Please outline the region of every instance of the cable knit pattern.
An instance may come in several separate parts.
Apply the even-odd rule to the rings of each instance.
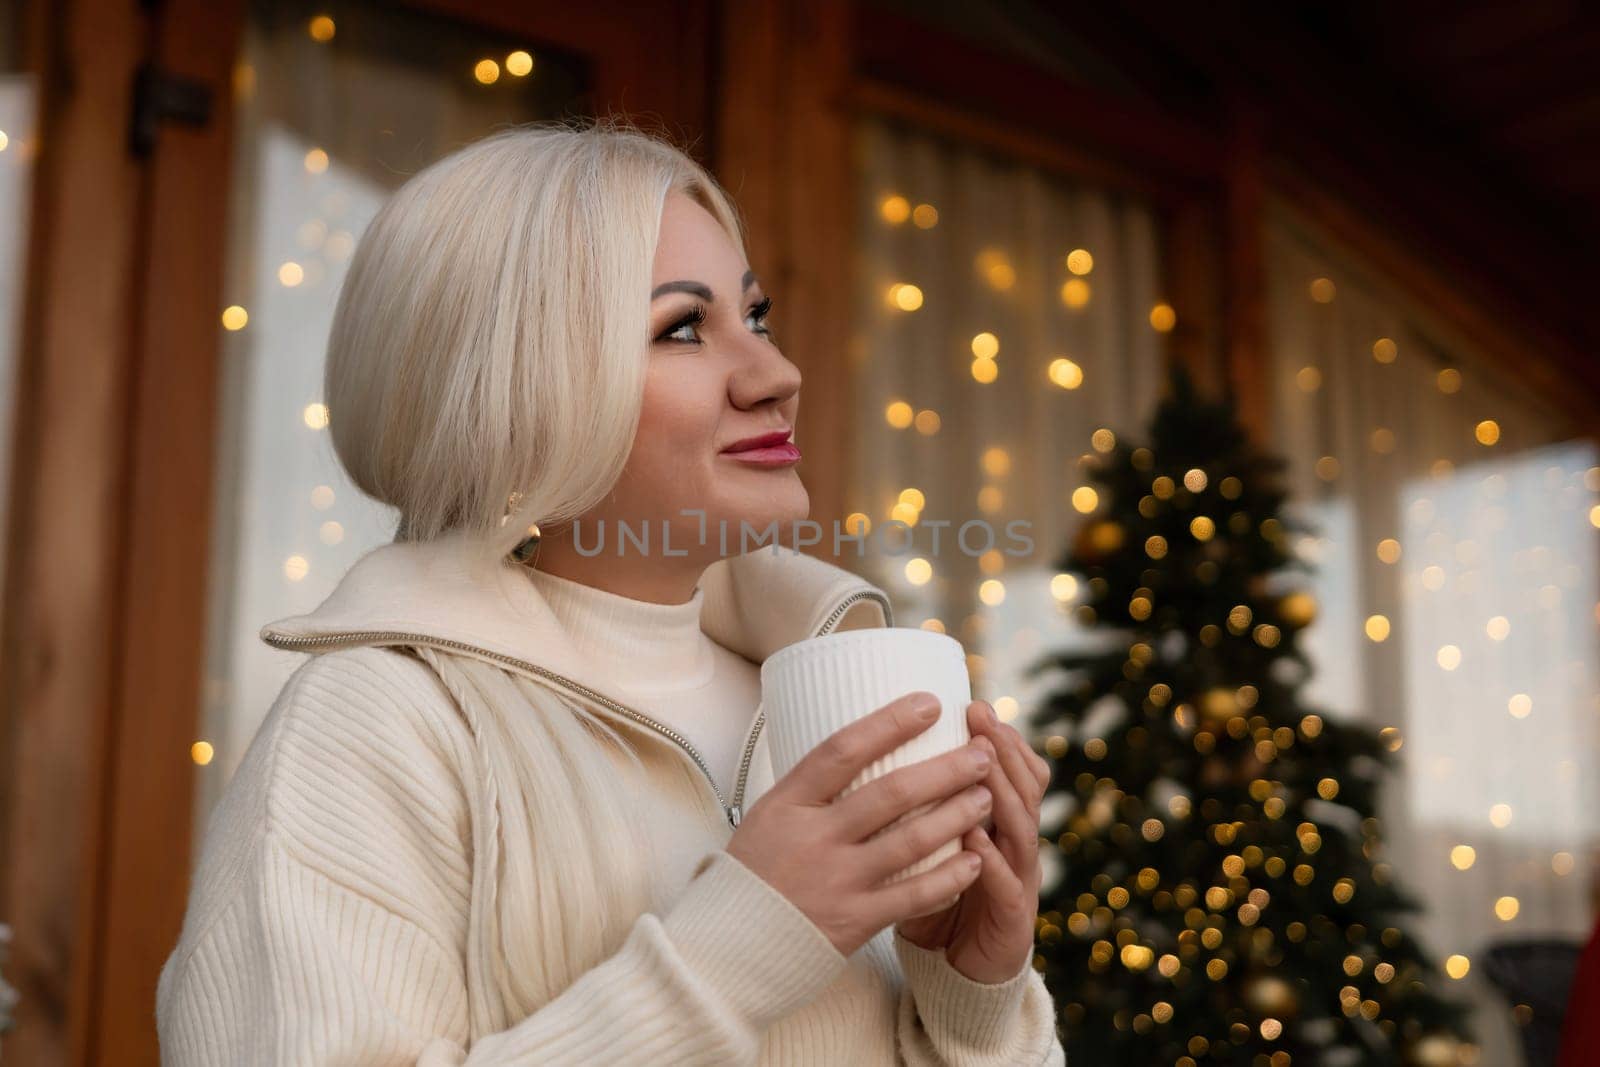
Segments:
[[[687,878],[661,875],[663,905],[635,916],[620,947],[524,1017],[496,1030],[473,1023],[487,1015],[473,961],[480,950],[475,892],[486,876],[474,847],[486,815],[473,733],[435,671],[415,656],[393,648],[355,647],[317,654],[297,670],[271,709],[208,823],[179,943],[161,971],[156,1008],[163,1060],[170,1067],[198,1065],[461,1065],[562,1064],[967,1065],[986,1067],[1064,1063],[1051,998],[1031,966],[997,986],[971,982],[944,959],[885,930],[848,958],[784,896],[720,847],[705,793],[685,793],[680,768],[658,755],[641,764],[664,799],[639,816]]]

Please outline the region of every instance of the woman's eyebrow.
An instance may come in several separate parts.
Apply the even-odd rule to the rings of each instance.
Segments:
[[[680,280],[663,283],[652,291],[651,300],[671,292],[683,292],[698,296],[708,302],[714,302],[714,297],[709,287],[697,281]],[[742,278],[742,290],[746,291],[755,283],[756,277],[754,270],[748,270]]]

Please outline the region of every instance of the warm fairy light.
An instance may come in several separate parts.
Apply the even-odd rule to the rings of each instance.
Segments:
[[[1066,266],[1071,273],[1082,276],[1091,273],[1093,266],[1093,255],[1085,249],[1079,248],[1068,253],[1066,260]]]
[[[1003,291],[1012,288],[1016,280],[1016,272],[1005,253],[998,249],[985,249],[976,257],[975,267],[992,288]]]
[[[942,621],[936,618],[930,618],[923,621],[920,625],[920,629],[931,632],[940,633],[945,633],[946,629]]]
[[[9,144],[9,138],[4,130],[0,130],[0,152],[5,151]]]
[[[1175,310],[1167,303],[1158,303],[1152,307],[1148,317],[1150,325],[1157,331],[1163,333],[1169,332],[1174,328],[1176,320]]]
[[[1438,372],[1436,379],[1437,388],[1444,394],[1456,394],[1462,387],[1462,377],[1459,371],[1453,368],[1445,368]]]
[[[309,562],[301,555],[292,555],[284,561],[283,569],[286,577],[291,581],[298,582],[305,577],[309,569]]]
[[[304,407],[302,415],[306,427],[313,429],[323,429],[328,425],[330,415],[329,410],[325,404],[318,402],[314,402]]]
[[[319,510],[326,510],[332,507],[335,502],[335,494],[333,489],[326,485],[317,485],[310,494],[310,501],[313,507]]]
[[[1116,441],[1115,434],[1108,428],[1098,428],[1091,436],[1091,445],[1098,453],[1109,453],[1115,447]]]
[[[909,487],[902,490],[898,496],[898,502],[905,504],[919,511],[923,510],[926,505],[926,498],[922,491],[914,487]]]
[[[937,225],[939,214],[937,210],[932,204],[920,203],[912,210],[912,220],[915,226],[922,229],[930,229]]]
[[[1511,805],[1500,803],[1492,806],[1489,813],[1489,820],[1493,826],[1499,829],[1503,829],[1511,823],[1513,816]]]
[[[1090,298],[1090,285],[1081,278],[1074,277],[1065,282],[1060,289],[1060,299],[1068,308],[1079,309],[1086,305]]]
[[[998,487],[990,485],[982,488],[977,495],[977,503],[980,510],[987,514],[994,514],[1000,511],[1003,505],[1003,493]]]
[[[505,70],[514,77],[525,77],[534,70],[534,57],[525,50],[516,50],[507,55],[505,62]]]
[[[889,403],[885,410],[885,417],[890,426],[897,429],[905,429],[912,424],[914,411],[910,404],[900,399]]]
[[[930,436],[938,432],[941,426],[941,419],[937,412],[931,409],[924,409],[916,414],[914,424],[917,431],[926,436]]]
[[[979,359],[992,359],[998,354],[1000,347],[998,339],[992,332],[985,331],[974,336],[971,341],[970,346],[973,356]]]
[[[890,513],[891,519],[902,523],[909,527],[915,527],[920,517],[920,510],[904,502],[899,502],[892,507]]]
[[[1152,535],[1146,539],[1145,548],[1147,555],[1152,559],[1160,560],[1166,556],[1168,547],[1166,539],[1160,535]]]
[[[993,607],[999,605],[1004,601],[1006,593],[1005,587],[1002,581],[998,579],[987,579],[979,585],[979,598],[985,605]]]
[[[887,292],[887,297],[891,306],[903,311],[915,311],[923,305],[923,294],[921,289],[915,285],[908,283],[897,283],[890,286]]]
[[[1185,488],[1192,493],[1200,493],[1205,489],[1208,483],[1207,476],[1204,471],[1198,468],[1191,468],[1183,475],[1183,483]]]
[[[190,752],[192,761],[197,765],[203,766],[209,764],[214,756],[214,749],[210,741],[198,740],[192,743]]]
[[[990,477],[1002,477],[1010,472],[1011,462],[1009,454],[1003,447],[995,446],[988,449],[982,454],[981,461],[982,468]]]
[[[1440,647],[1436,655],[1436,661],[1441,668],[1447,671],[1454,671],[1460,664],[1462,656],[1459,646],[1448,644]]]
[[[998,367],[995,360],[979,358],[973,360],[970,370],[973,378],[982,385],[992,383],[998,376]]]
[[[1396,439],[1393,430],[1386,427],[1378,427],[1371,432],[1370,439],[1370,445],[1373,451],[1382,454],[1388,454],[1394,450]]]
[[[300,285],[304,278],[304,270],[301,265],[293,261],[286,261],[278,267],[277,276],[280,283],[286,287],[294,287]]]
[[[997,716],[1002,722],[1009,722],[1016,718],[1019,711],[1018,701],[1012,696],[1002,696],[995,699],[992,703]]]
[[[879,207],[880,216],[888,223],[892,225],[898,225],[903,223],[909,218],[911,211],[911,206],[906,197],[899,195],[890,195],[881,201]]]
[[[1332,280],[1325,277],[1318,277],[1311,282],[1308,288],[1311,299],[1319,303],[1325,304],[1330,303],[1334,300],[1336,293],[1336,288]]]
[[[1382,337],[1374,342],[1372,350],[1375,361],[1385,364],[1393,363],[1397,356],[1397,343],[1390,338]]]
[[[1591,525],[1600,529],[1600,504],[1591,507],[1588,515]]]
[[[309,20],[308,27],[309,36],[318,43],[326,43],[334,38],[336,31],[334,19],[326,15],[316,15]]]
[[[1519,693],[1512,696],[1508,702],[1508,710],[1513,717],[1520,719],[1525,718],[1531,713],[1533,706],[1531,697],[1524,693]]]
[[[1466,955],[1455,954],[1448,957],[1445,963],[1445,969],[1450,978],[1459,980],[1465,977],[1470,968],[1470,960]]]
[[[847,533],[853,536],[862,536],[870,533],[872,526],[869,516],[861,512],[853,512],[844,519],[844,528]]]
[[[904,567],[904,573],[906,578],[911,584],[919,586],[926,584],[931,578],[933,571],[931,563],[927,559],[920,557],[915,557],[907,561]]]
[[[1553,855],[1551,863],[1552,870],[1555,875],[1564,877],[1573,871],[1575,864],[1574,857],[1570,852],[1558,851]]]
[[[1322,373],[1316,366],[1305,366],[1296,373],[1296,384],[1304,392],[1315,392],[1322,385]]]
[[[1401,546],[1397,539],[1387,538],[1379,542],[1376,550],[1378,558],[1386,564],[1395,564],[1401,557]]]
[[[495,60],[486,58],[481,60],[474,66],[473,73],[476,80],[481,84],[487,85],[495,83],[499,79],[500,71],[499,65]]]
[[[1054,360],[1049,364],[1048,375],[1050,381],[1061,388],[1068,390],[1076,389],[1083,383],[1083,372],[1080,366],[1070,359],[1062,357]]]
[[[1204,542],[1209,540],[1215,535],[1215,522],[1207,516],[1200,515],[1192,519],[1189,525],[1191,535],[1198,541]]]
[[[1478,442],[1485,446],[1492,446],[1500,440],[1500,427],[1494,419],[1485,419],[1476,424],[1475,431],[1475,436]]]
[[[1509,922],[1516,918],[1520,910],[1520,903],[1517,897],[1510,895],[1498,897],[1494,905],[1494,912],[1497,918],[1504,922]]]
[[[1503,640],[1510,634],[1510,621],[1504,616],[1493,616],[1486,625],[1486,633],[1493,640],[1499,641]]]
[[[1422,571],[1421,581],[1424,588],[1430,591],[1436,591],[1442,588],[1445,583],[1447,575],[1443,568],[1437,565],[1430,565]]]
[[[313,148],[306,153],[303,161],[305,170],[312,174],[321,174],[327,170],[329,163],[329,157],[326,151],[320,148]]]
[[[1070,601],[1078,594],[1078,581],[1073,575],[1066,573],[1058,573],[1052,577],[1050,584],[1050,590],[1053,597],[1060,602]]]
[[[1072,505],[1078,512],[1086,514],[1094,511],[1098,505],[1099,500],[1097,491],[1091,487],[1083,486],[1074,490],[1071,496]]]
[[[237,331],[242,329],[247,325],[249,317],[246,309],[239,305],[231,305],[222,311],[221,320],[224,329],[231,331]]]
[[[1319,458],[1315,465],[1315,473],[1322,481],[1332,481],[1338,477],[1341,465],[1336,457],[1330,455],[1326,455]]]
[[[344,537],[344,529],[341,523],[332,520],[322,523],[319,529],[319,538],[324,544],[333,545],[341,543]]]

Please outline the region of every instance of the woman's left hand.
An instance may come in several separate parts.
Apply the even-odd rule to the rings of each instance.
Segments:
[[[950,908],[897,923],[896,929],[911,942],[929,950],[943,950],[950,965],[972,981],[993,984],[1009,980],[1032,960],[1040,889],[1039,836],[1040,805],[1050,777],[1049,765],[1029,747],[1017,730],[999,720],[988,701],[975,701],[966,708],[971,736],[986,739],[996,755],[983,782],[993,794],[993,836],[980,824],[962,837],[962,847],[977,852],[983,863],[978,878]]]

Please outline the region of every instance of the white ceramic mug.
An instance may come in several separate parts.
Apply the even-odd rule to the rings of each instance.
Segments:
[[[769,655],[761,667],[762,700],[774,777],[781,778],[818,744],[844,726],[913,691],[930,691],[939,698],[941,718],[909,741],[868,766],[840,793],[842,797],[892,770],[947,752],[970,741],[965,710],[971,701],[971,686],[963,646],[948,635],[919,629],[894,627],[839,632],[798,642]],[[885,880],[888,885],[932,868],[960,851],[960,839],[953,839],[923,859]],[[936,802],[911,811],[878,833],[934,807]]]

